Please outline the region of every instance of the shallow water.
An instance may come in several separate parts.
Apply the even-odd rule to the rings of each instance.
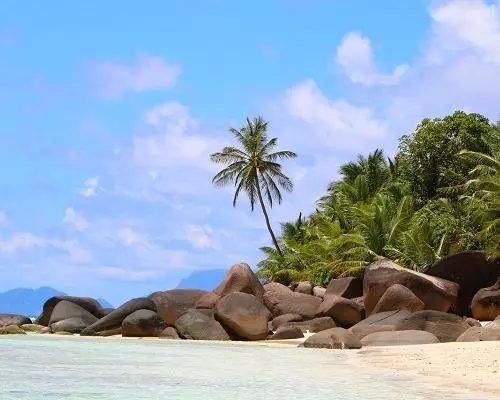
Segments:
[[[283,399],[346,400],[368,398],[372,400],[420,400],[429,399],[452,400],[480,400],[481,398],[447,393],[446,388],[439,390],[418,385],[407,376],[357,368],[347,363],[344,352],[324,350],[182,341],[124,340],[105,338],[74,338],[30,335],[19,337],[0,337],[0,400],[18,399],[43,400],[57,399],[88,400],[197,399],[210,400]]]

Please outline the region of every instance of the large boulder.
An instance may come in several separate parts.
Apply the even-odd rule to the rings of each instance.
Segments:
[[[395,331],[412,330],[420,330],[432,333],[442,342],[453,342],[471,326],[461,317],[454,314],[445,313],[431,310],[426,310],[412,314],[398,322],[395,326]]]
[[[296,327],[291,327],[281,326],[273,335],[268,338],[268,340],[281,340],[292,339],[303,338],[304,336],[302,330]]]
[[[316,296],[299,293],[294,292],[285,286],[279,283],[272,282],[264,285],[264,302],[267,307],[272,313],[274,317],[285,314],[298,314],[305,318],[314,318],[318,307],[322,300]]]
[[[195,308],[200,309],[212,309],[221,297],[213,292],[209,292],[200,297],[200,298],[197,302],[196,301]]]
[[[301,315],[292,313],[290,314],[284,314],[274,318],[272,320],[270,323],[271,328],[273,331],[277,329],[282,325],[289,322],[298,322],[303,321],[303,317]]]
[[[189,309],[194,308],[199,299],[203,296],[208,293],[207,291],[195,289],[172,289],[174,290],[163,291],[152,293],[149,297],[155,304],[159,315],[168,326],[173,326],[178,317],[184,312]]]
[[[88,319],[81,317],[76,316],[54,322],[50,324],[50,330],[54,333],[66,332],[74,334],[79,333],[85,329],[89,326]],[[98,319],[94,317],[96,321]]]
[[[225,341],[230,340],[230,336],[218,321],[208,314],[196,309],[189,309],[179,316],[179,317],[175,323],[175,328],[180,336],[185,339],[200,340],[212,340]]]
[[[313,295],[318,297],[323,298],[325,297],[326,290],[327,289],[319,286],[315,286],[313,289]]]
[[[20,326],[26,324],[30,324],[32,323],[31,319],[25,316],[13,314],[0,314],[0,327],[13,325]]]
[[[411,345],[427,344],[440,343],[439,339],[433,334],[427,331],[413,330],[409,330],[405,331],[384,331],[372,333],[361,339],[362,346],[388,346]]]
[[[500,316],[500,274],[495,284],[489,287],[483,288],[478,291],[473,298],[471,303],[472,313],[473,317],[479,320],[486,321],[493,320],[499,316]]]
[[[325,296],[333,295],[346,298],[351,299],[363,296],[363,283],[362,279],[355,277],[346,277],[344,278],[332,279],[329,283],[326,289]]]
[[[53,310],[60,301],[67,301],[76,304],[84,309],[93,315],[98,318],[102,318],[105,314],[102,307],[99,302],[95,299],[87,297],[61,296],[54,296],[47,300],[44,304],[42,314],[36,319],[35,323],[46,326],[48,326],[50,321]]]
[[[245,340],[261,340],[266,338],[268,333],[268,322],[271,317],[269,310],[254,296],[250,294],[239,292],[234,292],[221,298],[217,303],[215,307],[215,314],[217,319],[232,333],[238,338]]]
[[[311,348],[343,349],[358,349],[362,347],[360,340],[353,333],[343,328],[338,327],[329,329],[315,334],[306,339],[302,347]]]
[[[127,337],[158,337],[164,329],[165,327],[163,320],[158,315],[156,312],[149,310],[145,310],[141,309],[134,312],[125,318],[122,323],[122,336]]]
[[[42,325],[34,324],[30,323],[28,324],[24,324],[20,326],[25,332],[37,333],[39,334],[50,333],[50,328]]]
[[[23,329],[16,325],[7,325],[9,326],[4,326],[0,327],[0,337],[1,335],[5,335],[18,334],[25,335],[26,333]]]
[[[399,310],[395,311],[390,311],[379,313],[374,313],[349,329],[352,332],[360,339],[372,333],[386,331],[391,331],[395,330],[395,327],[398,322],[411,315],[411,313],[407,310]]]
[[[394,284],[388,288],[377,303],[372,312],[377,313],[387,311],[393,311],[401,309],[405,309],[411,312],[415,312],[423,310],[425,305],[410,289],[400,284]]]
[[[364,300],[366,315],[370,315],[378,302],[388,288],[395,284],[400,284],[411,290],[425,305],[425,309],[446,312],[456,301],[459,285],[453,282],[414,271],[400,266],[389,260],[381,260],[373,263],[368,266],[365,272],[363,283]]]
[[[247,263],[240,263],[232,266],[229,270],[226,276],[219,286],[212,291],[222,298],[227,295],[236,292],[240,292],[250,294],[256,297],[259,301],[263,301],[264,288],[257,277]]]
[[[145,309],[143,310],[157,311],[156,304],[149,298],[136,298],[128,301],[91,325],[89,326],[80,333],[83,335],[95,335],[100,332],[118,329],[121,328],[123,320],[129,315],[138,310]]]
[[[347,329],[364,319],[364,307],[353,300],[333,295],[327,295],[316,311],[318,316],[329,316],[334,320],[336,324]]]
[[[296,287],[294,289],[295,292],[311,295],[313,295],[313,286],[311,282],[307,281],[300,281],[302,282],[298,282]]]
[[[85,327],[86,327],[96,322],[99,319],[82,307],[75,303],[66,300],[62,300],[57,303],[52,312],[49,322],[49,327],[56,323],[60,321],[65,320],[72,318],[78,318],[85,323]]]
[[[167,327],[160,333],[159,338],[166,339],[180,339],[180,338],[177,331],[174,327]]]
[[[500,341],[500,323],[496,326],[486,327],[471,327],[459,336],[456,341],[459,342],[465,342],[488,341]]]
[[[464,251],[466,252],[457,253],[443,258],[425,270],[426,274],[452,281],[460,285],[455,308],[453,308],[453,312],[459,315],[466,316],[472,316],[471,303],[474,296],[480,289],[494,285],[500,273],[500,259],[494,261],[488,260],[484,252],[478,251]]]
[[[329,329],[336,327],[334,320],[330,317],[319,317],[309,320],[305,321],[293,322],[288,322],[281,325],[280,327],[285,327],[289,328],[292,327],[300,329],[304,333],[308,332],[313,333],[321,332],[321,331]]]

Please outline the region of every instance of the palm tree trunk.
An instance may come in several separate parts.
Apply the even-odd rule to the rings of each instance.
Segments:
[[[256,182],[257,192],[262,211],[264,215],[267,228],[271,236],[274,245],[279,255],[282,256],[282,252],[279,246],[276,238],[272,229],[265,205],[262,196],[259,179],[257,174],[256,178]]]

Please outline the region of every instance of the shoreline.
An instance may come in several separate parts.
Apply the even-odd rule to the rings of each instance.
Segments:
[[[500,341],[482,341],[480,342],[456,342],[418,345],[368,347],[356,350],[307,349],[314,351],[334,352],[344,356],[347,363],[359,369],[368,368],[384,373],[393,372],[405,375],[423,385],[441,388],[445,385],[452,393],[497,398],[500,392]],[[305,334],[305,338],[270,341],[219,341],[163,339],[155,337],[138,338],[134,337],[110,336],[106,337],[94,336],[40,334],[28,333],[27,336],[46,337],[52,337],[55,341],[60,338],[102,340],[151,341],[156,342],[201,344],[205,343],[223,345],[291,348],[297,348],[310,334]]]

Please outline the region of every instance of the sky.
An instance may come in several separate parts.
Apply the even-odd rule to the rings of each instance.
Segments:
[[[197,270],[226,268],[241,260],[255,267],[262,255],[258,248],[271,243],[258,207],[252,214],[245,196],[232,208],[232,187],[215,189],[210,180],[221,166],[211,164],[208,155],[233,142],[227,128],[241,126],[247,116],[262,115],[269,123],[269,136],[279,138],[279,148],[298,152],[299,157],[282,165],[295,184],[295,190],[270,211],[273,227],[279,232],[279,223],[310,212],[330,181],[337,178],[338,165],[380,147],[390,156],[396,151],[399,136],[410,133],[424,117],[442,117],[458,109],[481,113],[494,121],[500,119],[500,2],[483,0],[266,0],[242,1],[220,0],[153,0],[146,2],[103,1],[54,3],[5,0],[0,15],[0,291],[18,287],[51,286],[71,294],[103,297],[115,304],[155,291],[173,288],[184,277]]]

